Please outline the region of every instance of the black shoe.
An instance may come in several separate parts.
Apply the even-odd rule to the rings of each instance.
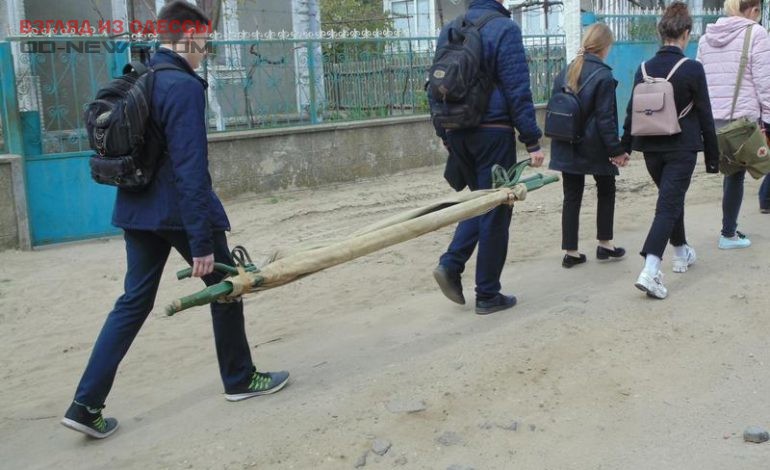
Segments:
[[[587,260],[586,254],[580,254],[580,257],[574,257],[569,255],[565,255],[562,262],[562,266],[565,268],[571,268],[577,265],[585,263]]]
[[[232,402],[243,400],[257,396],[271,394],[279,391],[288,383],[289,373],[285,371],[261,373],[255,371],[249,381],[236,388],[226,391],[225,399]]]
[[[100,439],[108,437],[116,431],[118,427],[118,421],[113,418],[103,418],[101,411],[103,408],[92,408],[73,402],[65,414],[65,416],[60,423],[68,428],[85,434],[93,438]]]
[[[619,259],[623,257],[626,253],[625,249],[620,247],[616,247],[612,250],[599,246],[597,248],[596,257],[600,260],[607,260],[611,258]]]
[[[498,293],[495,297],[489,300],[477,300],[475,312],[479,315],[485,315],[511,308],[516,305],[517,301],[516,296],[508,296]]]
[[[458,304],[463,305],[466,303],[463,293],[460,274],[450,270],[444,266],[439,264],[434,270],[433,273],[435,279],[444,295],[450,300]]]

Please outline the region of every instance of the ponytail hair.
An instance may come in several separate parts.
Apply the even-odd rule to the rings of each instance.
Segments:
[[[676,1],[668,6],[665,10],[661,20],[658,24],[658,31],[663,42],[679,39],[686,32],[692,31],[693,21],[688,9],[687,4],[680,1]]]
[[[609,27],[604,23],[595,23],[586,29],[578,55],[569,66],[566,77],[566,84],[569,89],[576,92],[579,87],[579,82],[584,63],[584,54],[589,53],[594,54],[598,54],[607,49],[613,44],[614,40],[613,34]]]

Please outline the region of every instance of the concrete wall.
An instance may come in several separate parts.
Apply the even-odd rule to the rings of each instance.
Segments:
[[[385,119],[362,122],[333,124],[264,131],[249,131],[213,134],[209,136],[209,150],[210,166],[216,191],[225,198],[248,192],[260,192],[299,187],[309,187],[384,175],[403,170],[442,163],[445,158],[444,150],[426,115],[406,118]]]
[[[426,115],[351,123],[331,124],[264,131],[250,131],[209,134],[209,149],[210,167],[216,192],[223,198],[233,197],[246,192],[266,192],[289,188],[308,187],[380,176],[418,167],[444,164],[447,154]],[[543,126],[544,110],[539,108],[537,114],[538,122]]]
[[[7,0],[0,0],[0,40],[3,40],[8,34],[8,19]]]
[[[26,196],[24,185],[23,167],[21,157],[14,155],[0,155],[0,250],[11,249],[31,249],[27,217]]]

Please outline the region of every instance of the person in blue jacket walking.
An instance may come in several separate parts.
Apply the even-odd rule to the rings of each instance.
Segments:
[[[213,191],[208,166],[205,108],[205,90],[208,84],[193,71],[204,58],[206,37],[193,28],[161,35],[161,46],[150,59],[150,65],[172,64],[183,70],[167,70],[157,73],[152,94],[151,118],[162,131],[166,153],[159,163],[156,176],[148,188],[140,192],[130,192],[118,189],[112,223],[124,230],[127,258],[127,270],[124,283],[125,291],[109,314],[97,339],[73,400],[61,424],[95,438],[109,437],[118,427],[117,419],[102,417],[102,411],[120,363],[153,307],[162,273],[172,247],[192,265],[194,277],[199,277],[208,285],[220,282],[223,276],[213,271],[214,261],[234,265],[224,232],[230,230],[230,224],[220,201]],[[278,391],[288,383],[288,372],[258,372],[253,364],[246,336],[242,301],[210,304],[217,356],[227,401],[237,401]],[[177,0],[166,5],[159,13],[158,21],[181,25],[186,22],[210,24],[208,17],[197,7],[183,0]]]
[[[451,154],[450,158],[458,162],[456,174],[447,178],[455,189],[459,190],[467,185],[471,190],[492,188],[491,168],[496,163],[508,169],[517,162],[515,129],[519,131],[519,140],[525,145],[535,168],[543,164],[544,156],[539,143],[542,134],[537,124],[531,90],[528,65],[520,28],[511,18],[511,14],[502,4],[502,0],[472,0],[466,15],[467,19],[475,23],[497,12],[497,16],[484,23],[480,30],[483,52],[482,66],[493,78],[495,86],[489,98],[487,109],[478,127],[448,132],[437,126],[438,134]],[[513,307],[517,301],[516,296],[501,294],[500,278],[507,254],[512,207],[501,206],[484,215],[459,223],[453,239],[434,271],[434,276],[444,295],[452,301],[461,304],[465,303],[461,280],[465,265],[478,245],[476,276],[476,313],[484,315]],[[444,27],[437,42],[437,50],[448,43],[448,27]]]

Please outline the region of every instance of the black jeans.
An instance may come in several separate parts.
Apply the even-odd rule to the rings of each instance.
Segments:
[[[79,403],[93,407],[102,407],[111,388],[119,365],[153,307],[162,273],[172,246],[191,264],[192,259],[187,237],[184,231],[155,231],[125,230],[127,269],[124,284],[125,293],[119,298],[109,315],[93,348],[89,362],[78,386],[75,399]],[[226,390],[231,389],[249,379],[254,369],[245,332],[242,301],[228,303],[211,303],[211,310],[215,343],[221,377]],[[213,236],[215,261],[233,265],[224,232],[215,232]],[[215,272],[203,278],[206,285],[218,283],[224,276]],[[155,365],[159,367],[174,368],[174,363],[166,361]]]
[[[566,173],[562,173],[564,199],[562,213],[562,250],[578,250],[579,218],[585,184],[585,175]],[[597,218],[596,222],[597,232],[597,240],[613,240],[614,212],[616,188],[615,175],[593,175],[597,188]]]
[[[674,246],[680,246],[687,243],[685,234],[684,217],[685,198],[697,160],[697,153],[689,151],[677,152],[644,152],[645,162],[649,173],[659,190],[654,219],[640,255],[652,254],[662,258],[668,241]]]

